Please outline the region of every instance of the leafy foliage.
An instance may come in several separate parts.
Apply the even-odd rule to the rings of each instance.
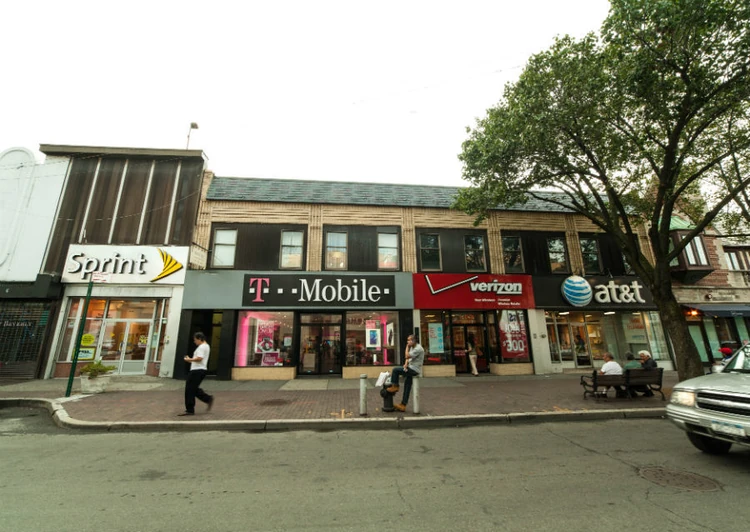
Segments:
[[[98,375],[105,374],[116,369],[116,366],[111,366],[105,365],[99,360],[95,360],[94,362],[84,365],[80,370],[80,374],[87,374],[90,379],[96,378]]]
[[[563,36],[549,49],[531,57],[517,82],[508,85],[499,103],[469,131],[460,158],[464,163],[464,177],[472,186],[460,192],[454,206],[481,219],[492,209],[523,202],[530,197],[571,208],[617,239],[629,263],[652,290],[658,306],[674,304],[668,265],[706,226],[719,223],[729,233],[750,220],[748,157],[750,150],[750,2],[737,0],[611,0],[611,10],[599,33],[579,39]],[[669,225],[673,214],[687,216],[696,227],[676,246],[670,245]],[[657,261],[650,263],[637,245],[637,227],[645,225]],[[544,190],[561,192],[553,198],[539,193]],[[687,356],[699,360],[694,348]]]

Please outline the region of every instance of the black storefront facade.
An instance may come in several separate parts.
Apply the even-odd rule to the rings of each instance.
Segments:
[[[264,272],[232,270],[187,271],[179,338],[178,353],[192,353],[192,336],[197,330],[207,335],[211,350],[209,372],[224,380],[285,380],[309,376],[328,376],[334,378],[358,378],[363,373],[375,377],[395,364],[402,364],[406,337],[413,331],[413,297],[411,273]],[[189,367],[177,356],[174,377],[183,378]]]
[[[555,371],[595,368],[602,367],[604,352],[610,352],[619,363],[625,364],[627,351],[634,354],[643,349],[648,350],[660,366],[666,369],[674,369],[659,315],[650,292],[638,278],[633,276],[576,276],[547,275],[532,277],[537,311],[544,313],[545,330],[535,330],[541,337],[546,337],[549,347],[550,362]]]

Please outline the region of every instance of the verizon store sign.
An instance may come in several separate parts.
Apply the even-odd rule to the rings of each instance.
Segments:
[[[526,275],[457,274],[414,274],[413,279],[415,309],[526,309],[534,307],[534,295],[530,276]]]
[[[185,247],[82,245],[70,245],[62,278],[62,283],[88,283],[91,278],[96,282],[122,284],[184,284],[189,248]]]

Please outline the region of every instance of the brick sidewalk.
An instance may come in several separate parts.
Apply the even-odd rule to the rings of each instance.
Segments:
[[[82,421],[123,422],[192,420],[199,421],[321,419],[359,418],[359,397],[358,382],[331,381],[331,386],[345,386],[351,389],[303,390],[283,390],[283,383],[259,383],[245,384],[223,381],[205,381],[204,389],[217,398],[213,411],[207,412],[203,403],[197,402],[195,417],[177,418],[177,414],[184,410],[182,381],[166,380],[156,389],[145,389],[137,391],[113,391],[64,402],[64,408],[71,417]],[[607,409],[660,408],[667,406],[658,393],[652,398],[593,400],[583,400],[578,375],[559,376],[497,377],[462,378],[437,380],[423,379],[420,393],[420,416],[451,416],[543,412],[581,412]],[[413,399],[405,414],[382,412],[383,401],[370,380],[367,392],[367,412],[369,418],[392,418],[398,416],[412,416]],[[13,386],[0,386],[0,397],[57,398],[64,395],[65,383],[53,390],[25,391],[12,390]],[[674,375],[665,375],[664,389],[667,395],[678,379]],[[400,391],[396,396],[396,403],[402,398]]]

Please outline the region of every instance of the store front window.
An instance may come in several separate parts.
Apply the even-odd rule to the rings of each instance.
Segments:
[[[657,312],[557,312],[549,311],[545,313],[547,325],[547,333],[552,363],[566,363],[575,367],[589,367],[602,362],[604,353],[609,352],[619,361],[624,362],[626,352],[636,353],[640,350],[649,350],[655,360],[668,359],[667,345]]]
[[[399,333],[398,312],[346,312],[346,340],[345,344],[346,356],[345,362],[346,366],[365,365],[397,365],[402,364],[402,352],[403,348]]]
[[[161,359],[164,346],[164,337],[168,308],[168,300],[132,300],[128,299],[114,300],[91,298],[89,302],[78,357],[79,361],[101,359],[116,367],[116,372],[123,374],[143,374],[146,370],[146,364],[150,361],[155,362]],[[72,361],[75,350],[75,340],[77,336],[84,305],[84,298],[69,298],[65,327],[57,358],[61,362]]]
[[[259,366],[288,366],[293,365],[292,357],[293,335],[293,312],[240,311],[239,316],[235,352],[234,367]]]
[[[493,360],[494,362],[511,363],[527,363],[531,361],[528,336],[527,332],[528,330],[524,311],[517,310],[505,310],[500,312],[500,322],[499,326],[500,334],[500,359]]]

